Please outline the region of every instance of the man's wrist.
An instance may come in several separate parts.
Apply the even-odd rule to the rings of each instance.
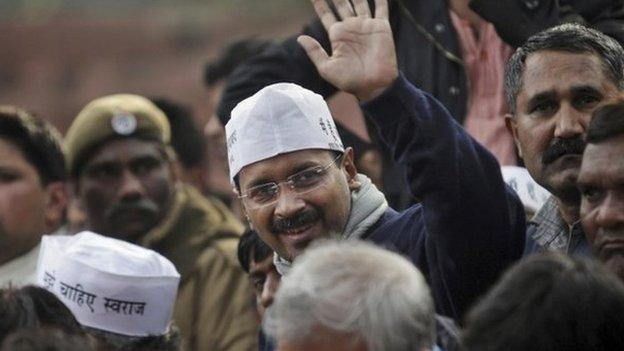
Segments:
[[[382,94],[386,90],[393,85],[396,80],[399,78],[398,72],[394,77],[385,84],[381,85],[376,88],[368,88],[363,90],[359,92],[355,92],[354,94],[358,99],[360,103],[366,103],[374,99]]]

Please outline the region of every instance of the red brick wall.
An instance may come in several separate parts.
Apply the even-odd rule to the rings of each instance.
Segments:
[[[64,132],[75,115],[89,100],[107,94],[124,92],[172,98],[192,106],[199,120],[203,120],[206,115],[205,92],[202,85],[202,69],[206,60],[215,56],[228,41],[250,34],[268,38],[285,36],[295,32],[313,16],[307,3],[297,1],[302,10],[276,14],[275,18],[260,19],[245,13],[215,13],[204,23],[195,19],[186,21],[179,14],[175,17],[155,16],[147,10],[145,15],[134,13],[129,16],[110,16],[97,18],[93,15],[57,14],[53,18],[34,22],[16,18],[0,22],[0,104],[15,104],[31,110],[54,123]]]

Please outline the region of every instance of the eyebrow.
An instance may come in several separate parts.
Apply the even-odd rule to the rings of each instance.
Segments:
[[[550,90],[548,91],[540,92],[529,99],[527,106],[529,112],[537,104],[543,102],[555,99],[557,95],[555,91]],[[570,88],[572,95],[579,95],[586,94],[597,95],[601,97],[603,96],[599,88],[593,85],[578,85]]]
[[[324,165],[314,161],[307,161],[303,163],[295,166],[291,171],[291,175],[292,175],[310,168],[323,166]]]
[[[624,180],[619,179],[614,181],[612,181],[601,176],[600,172],[589,171],[579,175],[576,183],[577,187],[581,190],[587,188],[606,188],[604,187],[613,188],[611,187],[620,188],[624,188]]]
[[[139,162],[143,161],[158,160],[162,161],[166,159],[165,155],[157,152],[151,153],[153,152],[147,152],[136,155],[125,162],[121,162],[117,157],[108,157],[98,160],[94,160],[87,164],[85,168],[93,166],[107,165],[124,164],[131,164],[138,161]]]
[[[15,165],[0,163],[0,169],[3,170],[12,170],[10,171],[17,170],[15,171],[19,170],[19,168],[14,166]]]
[[[290,169],[288,173],[289,173],[287,177],[293,176],[292,175],[312,167],[323,166],[315,161],[308,160],[302,163],[296,165]],[[269,183],[278,182],[275,180],[273,180],[265,176],[261,176],[253,180],[248,184],[247,183],[246,189],[265,184]],[[285,180],[284,178],[279,181]]]
[[[161,162],[159,161],[164,161],[163,157],[161,155],[143,154],[129,160],[127,163],[131,165],[138,162],[152,161],[156,161]]]
[[[114,160],[100,160],[102,161],[97,161],[90,163],[86,164],[84,168],[86,170],[99,169],[97,168],[106,167],[115,166],[119,164],[119,162]]]
[[[533,108],[536,105],[543,102],[556,99],[557,94],[553,91],[545,91],[537,94],[530,98],[527,105],[527,111],[525,112],[530,112]]]
[[[587,178],[589,179],[577,179],[576,185],[578,189],[582,189],[590,187],[592,187],[596,184],[595,180],[590,179],[592,178],[591,176]]]
[[[571,88],[573,95],[588,94],[603,96],[603,95],[597,87],[590,85],[583,85],[581,86],[575,86]]]
[[[263,176],[259,178],[257,178],[255,179],[248,184],[247,183],[246,189],[249,189],[256,186],[263,185],[269,183],[270,183],[274,182],[267,177]]]

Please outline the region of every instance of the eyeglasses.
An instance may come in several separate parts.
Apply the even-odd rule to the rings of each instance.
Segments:
[[[314,190],[327,182],[328,176],[328,169],[343,156],[339,155],[326,165],[312,167],[288,176],[284,181],[267,183],[254,186],[246,190],[239,198],[244,199],[246,204],[251,209],[256,209],[271,205],[277,202],[280,194],[280,184],[287,184],[289,189],[298,194],[306,193]]]

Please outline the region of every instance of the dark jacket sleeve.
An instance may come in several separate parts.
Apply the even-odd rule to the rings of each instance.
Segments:
[[[470,7],[489,22],[493,23],[500,37],[509,44],[515,47],[521,46],[530,36],[558,24],[571,22],[583,24],[596,29],[614,38],[622,44],[624,40],[624,1],[619,0],[490,0],[471,0]]]
[[[280,43],[273,44],[258,55],[248,60],[236,69],[229,77],[216,113],[224,125],[229,120],[231,111],[238,103],[268,85],[279,82],[289,82],[294,83],[327,97],[335,93],[337,89],[321,78],[313,64],[305,52],[296,41],[297,34]],[[330,46],[327,34],[321,23],[317,20],[304,28],[301,34],[308,35],[318,40],[328,53],[330,51]]]
[[[492,285],[504,269],[521,257],[524,248],[525,230],[524,209],[517,196],[503,181],[497,161],[486,149],[472,139],[437,100],[414,87],[402,75],[382,95],[363,106],[364,111],[376,126],[382,139],[392,151],[395,160],[405,165],[411,192],[420,199],[423,204],[425,261],[418,266],[425,267],[436,303],[452,307],[452,311],[445,311],[451,318],[460,318],[472,302]]]

